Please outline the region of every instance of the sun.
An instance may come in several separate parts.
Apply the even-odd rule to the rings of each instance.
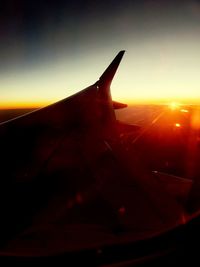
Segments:
[[[179,109],[181,104],[176,102],[172,102],[169,104],[169,108],[172,110],[176,110]]]

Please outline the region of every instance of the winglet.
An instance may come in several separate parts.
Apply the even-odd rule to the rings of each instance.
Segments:
[[[104,72],[99,79],[99,83],[104,84],[106,84],[108,86],[110,85],[117,70],[123,56],[125,52],[125,50],[121,50],[123,51],[120,51],[108,67]]]

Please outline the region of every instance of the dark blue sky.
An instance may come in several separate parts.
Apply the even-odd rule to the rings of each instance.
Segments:
[[[101,47],[108,45],[112,45],[112,42],[118,42],[122,39],[136,37],[136,43],[138,38],[146,37],[164,32],[170,32],[174,27],[183,31],[185,27],[194,26],[200,19],[188,13],[188,9],[194,8],[197,1],[187,1],[143,0],[127,0],[123,1],[111,0],[104,1],[96,0],[74,1],[22,0],[3,0],[0,3],[0,51],[1,59],[0,64],[3,69],[8,64],[34,63],[43,58],[56,57],[64,53],[69,54],[87,50],[92,46],[96,46],[97,50]]]

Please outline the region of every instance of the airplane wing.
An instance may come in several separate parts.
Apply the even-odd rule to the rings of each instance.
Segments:
[[[110,84],[125,51],[121,51],[116,57],[104,73],[96,83],[76,94],[70,97],[41,109],[37,110],[0,124],[0,132],[2,157],[1,161],[3,161],[2,170],[6,176],[16,179],[16,167],[19,171],[21,164],[23,169],[19,174],[21,180],[24,174],[27,177],[35,176],[38,168],[34,168],[34,173],[31,174],[28,165],[29,160],[33,164],[33,158],[32,156],[34,152],[35,165],[40,169],[56,148],[63,135],[70,134],[79,131],[84,131],[85,132],[95,130],[95,135],[103,134],[102,130],[105,131],[105,138],[111,134],[112,130],[106,133],[107,125],[109,122],[109,129],[114,123],[115,118],[110,91]],[[12,170],[6,164],[11,165],[12,163]],[[27,171],[24,170],[27,165]],[[99,131],[101,127],[101,133]]]
[[[110,91],[110,85],[125,52],[121,50],[97,82],[76,94],[54,104],[0,124],[0,173],[0,210],[1,214],[0,227],[0,233],[2,248],[1,253],[36,255],[55,253],[62,250],[71,250],[84,248],[96,245],[115,242],[119,233],[126,233],[123,240],[132,239],[141,239],[162,229],[179,223],[184,213],[182,206],[174,198],[164,191],[156,179],[145,171],[134,155],[129,154],[120,143],[118,136],[117,123],[114,110],[120,104],[113,103]],[[45,247],[41,247],[44,242],[49,244]]]

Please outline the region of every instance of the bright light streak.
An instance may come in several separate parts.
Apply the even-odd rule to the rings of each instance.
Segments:
[[[181,109],[180,111],[184,113],[187,113],[190,112],[186,109]]]
[[[180,128],[181,126],[181,124],[179,123],[175,123],[175,127]]]

